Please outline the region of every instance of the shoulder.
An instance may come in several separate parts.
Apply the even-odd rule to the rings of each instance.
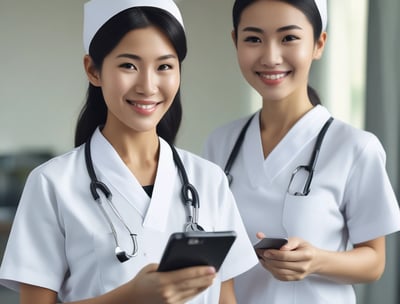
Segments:
[[[255,115],[253,114],[233,121],[219,127],[212,132],[207,138],[204,144],[202,154],[204,157],[220,165],[221,167],[225,163],[228,156],[232,150],[234,145],[238,138],[241,131],[249,120]]]
[[[49,179],[61,180],[63,176],[67,175],[72,176],[79,173],[81,168],[85,168],[83,164],[84,160],[83,145],[70,151],[60,155],[54,157],[40,165],[31,171],[29,175],[28,179],[43,177]]]
[[[240,132],[248,120],[254,116],[254,114],[250,115],[246,116],[236,120],[232,121],[217,128],[207,137],[206,143],[219,142],[221,142],[221,140],[225,142],[235,142]]]
[[[177,150],[185,166],[185,169],[189,172],[194,172],[194,176],[203,176],[201,175],[212,177],[225,177],[225,176],[221,168],[214,163],[196,154],[183,149],[177,148]]]
[[[330,137],[332,142],[338,147],[344,147],[342,148],[348,150],[350,149],[353,154],[358,155],[365,153],[376,153],[381,155],[385,155],[384,149],[380,141],[375,134],[368,131],[357,128],[349,124],[337,119],[335,119],[332,125],[331,135]]]

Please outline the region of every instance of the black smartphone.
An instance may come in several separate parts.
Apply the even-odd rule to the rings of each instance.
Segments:
[[[186,267],[207,265],[212,266],[218,271],[230,249],[236,238],[236,233],[232,231],[206,232],[196,232],[191,231],[187,232],[173,233],[170,237],[163,254],[157,271],[163,272],[180,269]]]
[[[264,249],[262,250],[271,249],[279,249],[289,241],[285,238],[264,238],[254,245],[254,249]]]

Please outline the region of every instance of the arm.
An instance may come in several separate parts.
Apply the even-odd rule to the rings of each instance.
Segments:
[[[234,290],[234,281],[235,280],[232,279],[222,282],[221,287],[219,304],[236,304],[236,298]]]
[[[378,280],[383,273],[385,265],[385,237],[379,237],[379,238],[355,245],[353,250],[341,252],[328,251],[319,249],[300,239],[296,238],[290,238],[288,244],[284,246],[279,250],[265,250],[260,261],[263,266],[273,274],[275,278],[284,281],[300,280],[311,274],[318,274],[326,277],[338,282],[349,284],[362,283]]]
[[[150,304],[166,303],[183,304],[210,286],[215,278],[215,269],[207,266],[193,267],[180,270],[162,273],[156,271],[158,266],[157,264],[150,264],[142,269],[135,278],[123,285],[109,292],[97,297],[80,301],[72,302],[69,304],[108,304],[131,303],[143,303]],[[20,299],[20,304],[56,304],[57,296],[57,292],[33,285],[21,284]]]

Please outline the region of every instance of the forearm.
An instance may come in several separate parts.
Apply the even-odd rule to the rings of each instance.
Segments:
[[[333,252],[320,250],[316,262],[316,269],[315,273],[325,276],[342,283],[350,283],[348,284],[363,283],[378,280],[381,276],[384,270],[385,264],[385,239],[383,237],[357,245],[351,250],[343,252]]]

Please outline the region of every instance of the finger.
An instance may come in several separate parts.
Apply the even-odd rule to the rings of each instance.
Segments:
[[[138,275],[141,274],[149,273],[154,272],[156,272],[158,268],[158,264],[152,263],[154,264],[149,264],[144,267],[139,271]]]
[[[265,269],[266,269],[277,279],[283,281],[295,281],[303,279],[306,275],[306,273],[297,271],[290,268],[284,267],[288,265],[282,265],[278,263],[272,262],[267,262],[261,261],[261,263]]]
[[[165,285],[170,285],[180,286],[181,289],[190,288],[201,288],[210,284],[216,275],[215,267],[203,266],[199,266],[197,267],[190,267],[178,270],[160,273],[160,281]]]
[[[283,246],[282,245],[281,250],[289,251],[294,250],[295,250],[301,246],[302,240],[298,238],[292,237],[293,238],[289,238],[287,243]]]
[[[180,292],[195,289],[203,289],[209,287],[213,282],[215,277],[215,273],[210,275],[200,276],[195,278],[183,280],[176,283],[175,286],[176,290]]]
[[[205,276],[215,275],[216,271],[214,267],[206,266],[197,266],[195,267],[189,267],[173,271],[168,272],[168,273],[176,282],[188,280],[197,278]]]
[[[266,235],[262,232],[258,232],[257,231],[256,236],[258,239],[262,239],[266,237]]]
[[[265,264],[265,268],[272,270],[276,273],[280,273],[296,275],[300,274],[301,275],[308,273],[310,264],[307,262],[298,262],[300,261],[292,262],[285,261],[271,260],[263,260],[264,264]]]
[[[292,251],[276,250],[268,250],[264,251],[263,255],[263,259],[268,260],[282,261],[283,262],[299,264],[304,263],[310,263],[313,259],[314,254],[312,250],[303,250],[299,249],[297,250]]]
[[[203,287],[205,288],[201,288],[191,289],[183,291],[175,292],[173,296],[169,299],[169,302],[174,303],[186,303],[193,298],[208,288],[209,287]]]
[[[185,280],[168,285],[164,294],[164,299],[169,303],[185,303],[189,300],[208,288],[210,286],[211,286],[215,277],[215,274],[208,275],[199,277]]]

